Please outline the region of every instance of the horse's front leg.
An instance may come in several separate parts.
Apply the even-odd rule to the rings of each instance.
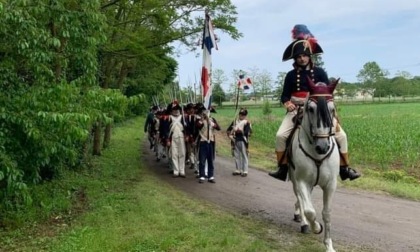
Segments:
[[[300,223],[301,231],[301,233],[307,234],[310,233],[309,228],[309,224],[308,226],[307,220],[304,214],[301,202],[298,195],[299,195],[298,191],[297,184],[296,182],[293,182],[293,190],[295,195],[297,199],[294,206],[295,209],[294,214],[294,218],[293,220]]]
[[[293,220],[296,222],[300,222],[299,223],[302,221],[301,214],[302,214],[300,208],[298,199],[295,203],[294,208],[295,208],[294,212],[294,216]]]
[[[305,215],[303,210],[303,206],[300,203],[298,199],[295,205],[295,209],[294,220],[295,221],[300,223],[301,231],[301,233],[305,234],[309,234],[310,233],[310,229],[308,223],[308,221]]]
[[[301,183],[301,184],[298,190],[300,192],[299,195],[299,199],[302,211],[302,215],[305,219],[306,217],[306,222],[310,225],[312,232],[316,234],[320,234],[323,230],[323,228],[321,224],[317,221],[316,220],[316,212],[312,202],[312,190],[313,188],[305,183]]]
[[[329,186],[328,188],[324,188],[323,193],[323,206],[322,215],[325,228],[324,235],[324,243],[327,252],[335,252],[332,241],[330,233],[331,229],[331,205],[334,192],[336,187],[333,182],[333,185]]]
[[[323,227],[320,223],[316,221],[316,212],[314,207],[312,203],[312,197],[311,195],[312,191],[312,187],[308,186],[305,182],[298,182],[296,188],[297,196],[301,213],[302,220],[301,223],[301,233],[310,233],[308,223],[313,233],[319,234],[323,231]]]

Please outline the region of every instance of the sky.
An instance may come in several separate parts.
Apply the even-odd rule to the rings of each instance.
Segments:
[[[212,69],[221,69],[233,82],[233,70],[241,69],[246,71],[255,68],[261,71],[268,71],[274,80],[279,72],[291,71],[293,60],[282,62],[282,56],[285,49],[292,41],[290,32],[295,24],[305,24],[318,41],[324,52],[321,56],[324,63],[324,67],[330,77],[340,78],[347,82],[357,82],[357,76],[365,63],[374,61],[383,69],[389,71],[389,77],[393,77],[399,71],[405,71],[414,76],[420,76],[420,2],[416,0],[300,0],[293,1],[274,0],[230,0],[237,7],[238,19],[235,26],[244,36],[238,40],[234,40],[220,30],[215,27],[215,33],[220,39],[217,50],[212,50]],[[191,86],[195,79],[200,80],[200,69],[203,62],[200,49],[197,58],[197,53],[185,53],[176,58],[179,65],[178,79],[182,87]]]

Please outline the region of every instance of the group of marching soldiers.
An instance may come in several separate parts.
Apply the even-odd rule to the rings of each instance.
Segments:
[[[202,103],[189,103],[183,106],[175,100],[163,109],[157,106],[152,106],[146,119],[144,130],[148,134],[148,138],[150,145],[150,149],[154,151],[156,156],[156,162],[168,157],[170,172],[173,177],[186,178],[186,166],[194,170],[199,183],[203,183],[206,180],[211,183],[215,183],[214,172],[215,146],[216,141],[215,132],[222,129],[216,120],[210,113],[216,113],[214,108],[207,109]],[[246,176],[248,172],[248,138],[251,132],[250,122],[245,119],[247,113],[246,109],[240,109],[239,116],[229,127],[227,132],[228,136],[232,141],[232,152],[235,158],[236,164],[236,169],[232,175],[239,175]]]

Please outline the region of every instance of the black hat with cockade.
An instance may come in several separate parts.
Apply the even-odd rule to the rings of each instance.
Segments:
[[[242,115],[247,116],[248,112],[246,108],[241,108],[239,112],[239,115]]]
[[[286,60],[292,59],[298,56],[298,55],[305,54],[309,56],[323,53],[322,49],[315,38],[306,26],[306,25],[299,24],[294,26],[292,30],[292,37],[293,41],[285,50],[283,54],[283,61],[288,61]]]

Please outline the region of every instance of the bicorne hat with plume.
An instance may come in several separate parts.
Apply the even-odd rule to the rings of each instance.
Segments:
[[[312,55],[324,53],[314,36],[309,30],[306,25],[299,24],[295,25],[291,32],[292,32],[292,37],[293,41],[286,49],[283,54],[283,61],[288,61],[286,60],[292,59],[301,54],[305,54],[309,56]]]

